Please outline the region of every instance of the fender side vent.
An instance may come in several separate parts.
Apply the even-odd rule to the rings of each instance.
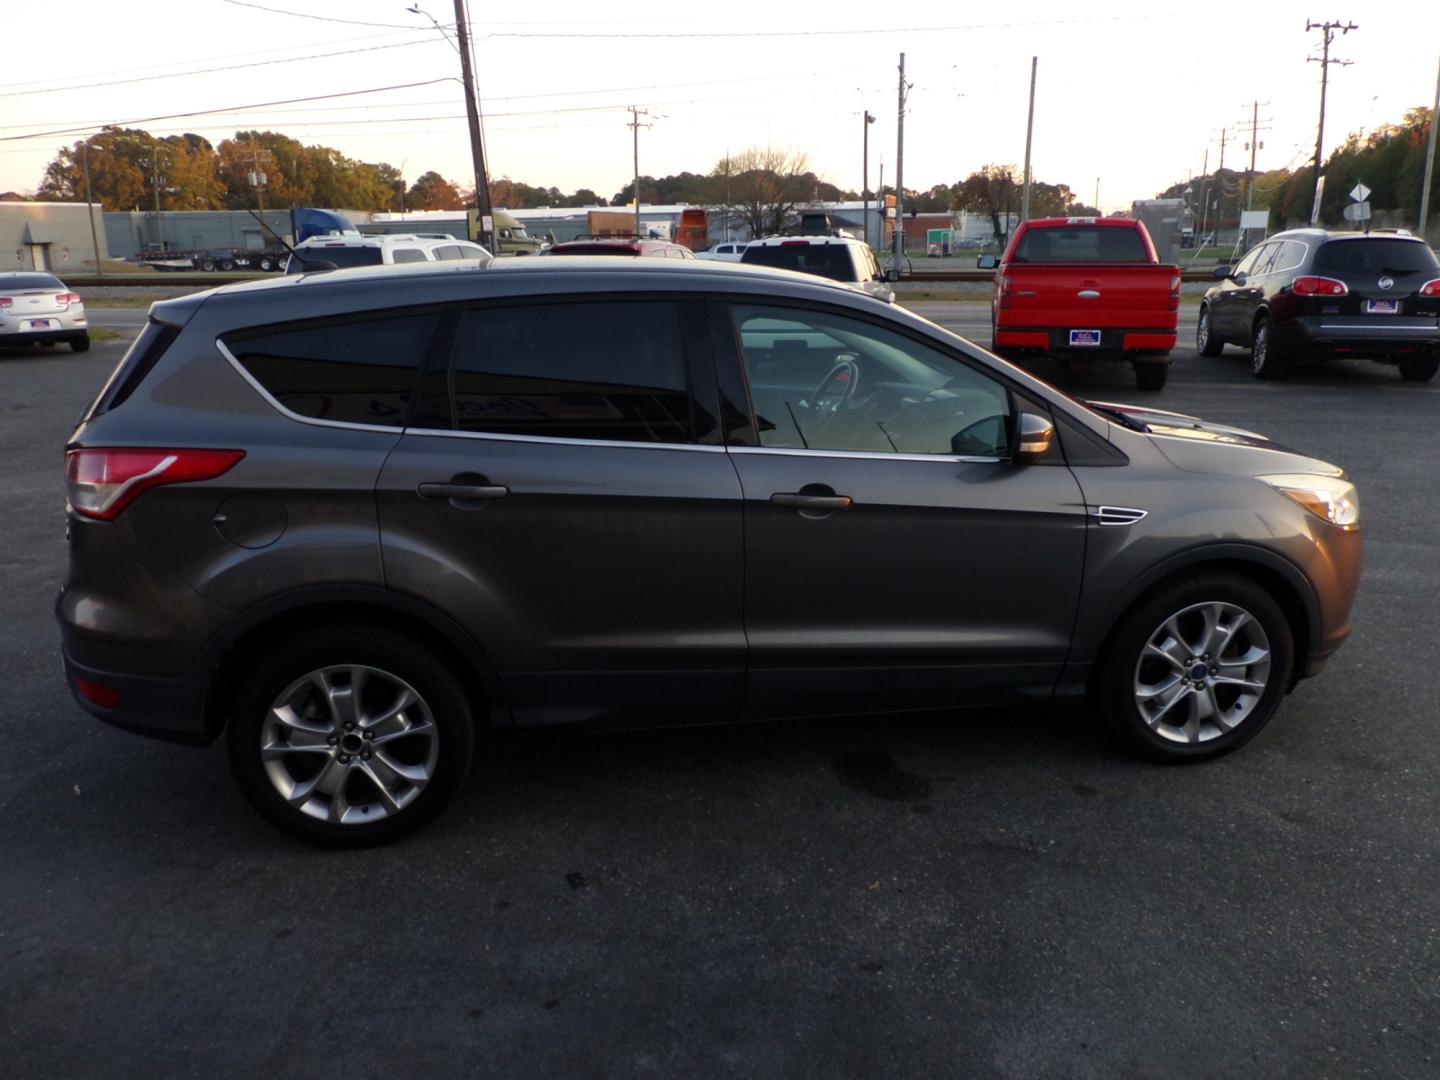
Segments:
[[[1090,509],[1089,513],[1093,516],[1098,524],[1104,526],[1117,526],[1132,525],[1147,516],[1148,511],[1142,509],[1112,506],[1100,506]]]

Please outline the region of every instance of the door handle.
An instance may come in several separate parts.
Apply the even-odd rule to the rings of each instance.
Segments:
[[[837,495],[816,495],[797,493],[775,493],[769,499],[773,505],[792,508],[814,510],[835,510],[848,508],[853,505],[852,497]]]
[[[441,499],[497,499],[507,496],[510,490],[504,485],[483,485],[437,482],[425,482],[418,485],[418,492],[422,497]]]

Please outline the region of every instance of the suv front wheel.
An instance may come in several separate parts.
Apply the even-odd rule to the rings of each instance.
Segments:
[[[1119,626],[1099,670],[1095,690],[1096,703],[1118,731],[1151,757],[1172,761],[1203,760],[1231,751],[1253,738],[1272,717],[1290,683],[1294,650],[1290,625],[1276,600],[1255,582],[1239,575],[1214,573],[1184,578],[1158,590],[1129,613]]]
[[[452,673],[420,645],[377,629],[316,627],[266,653],[245,680],[227,722],[231,768],[244,795],[269,821],[291,834],[313,842],[346,847],[383,843],[408,833],[436,814],[464,780],[473,755],[474,725],[466,695]]]

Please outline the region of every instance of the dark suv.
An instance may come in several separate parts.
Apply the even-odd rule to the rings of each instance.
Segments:
[[[811,276],[715,263],[548,258],[348,270],[232,286],[154,305],[147,326],[73,434],[67,449],[69,575],[57,602],[69,685],[86,711],[125,728],[202,745],[224,733],[239,786],[268,819],[304,837],[336,843],[371,843],[410,829],[435,812],[467,774],[478,728],[569,729],[920,709],[1093,694],[1099,709],[1142,748],[1167,759],[1210,758],[1252,738],[1298,678],[1316,673],[1347,634],[1362,545],[1355,492],[1340,470],[1241,431],[1153,410],[1082,404],[907,311]]]
[[[1234,268],[1218,268],[1214,274],[1222,283],[1207,290],[1198,315],[1197,348],[1203,356],[1218,356],[1227,342],[1251,347],[1253,373],[1264,380],[1283,376],[1289,364],[1330,356],[1354,356],[1397,365],[1405,380],[1428,381],[1440,370],[1440,266],[1433,251],[1419,238],[1391,233],[1329,233],[1320,229],[1300,229],[1277,234],[1250,251]]]

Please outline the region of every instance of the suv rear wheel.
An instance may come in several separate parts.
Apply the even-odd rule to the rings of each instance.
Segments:
[[[311,629],[265,655],[245,680],[227,724],[231,767],[244,796],[273,824],[299,838],[334,846],[360,846],[390,841],[417,828],[441,809],[467,775],[474,747],[473,720],[466,696],[452,672],[421,646],[378,629],[329,627]]]
[[[1121,734],[1151,757],[1172,761],[1204,760],[1237,748],[1256,735],[1273,716],[1291,680],[1294,646],[1288,621],[1274,597],[1250,579],[1232,574],[1210,573],[1179,579],[1141,603],[1121,621],[1100,668],[1094,693],[1098,706]]]
[[[1402,360],[1399,365],[1400,374],[1408,381],[1424,382],[1429,381],[1440,371],[1440,354],[1432,354],[1428,356]]]

